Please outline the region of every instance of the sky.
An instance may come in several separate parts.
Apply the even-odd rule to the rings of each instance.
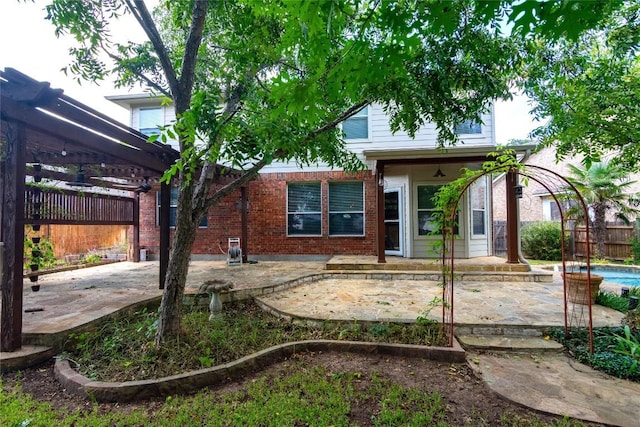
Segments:
[[[63,89],[65,94],[125,124],[129,124],[129,115],[127,110],[104,98],[107,96],[126,93],[126,89],[114,89],[112,81],[104,81],[99,86],[85,81],[81,85],[71,76],[66,75],[60,70],[71,62],[67,49],[73,44],[69,39],[55,37],[53,24],[44,19],[47,13],[43,10],[48,0],[23,1],[13,0],[0,0],[0,69],[13,68],[37,80],[50,82],[52,88]],[[505,144],[512,139],[525,139],[530,131],[537,125],[532,121],[528,113],[529,109],[526,98],[517,97],[512,102],[498,102],[495,107],[496,120],[496,143]],[[128,31],[119,33],[139,37],[142,32],[132,32],[131,28],[137,28],[135,21],[123,26]]]

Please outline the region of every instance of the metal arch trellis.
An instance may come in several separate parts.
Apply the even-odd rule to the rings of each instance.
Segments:
[[[449,345],[453,347],[455,260],[455,226],[456,212],[463,196],[472,184],[480,178],[489,174],[511,172],[536,182],[548,192],[555,202],[558,208],[561,220],[562,270],[564,305],[564,320],[565,336],[568,336],[572,329],[586,328],[588,331],[590,352],[593,353],[593,347],[592,295],[587,284],[586,290],[586,304],[576,303],[575,293],[584,291],[569,288],[567,281],[567,268],[569,260],[576,261],[575,255],[569,254],[569,250],[566,240],[566,235],[569,230],[575,230],[576,222],[584,222],[586,241],[590,243],[590,234],[587,207],[582,196],[573,184],[565,178],[550,169],[534,165],[524,165],[520,168],[511,167],[507,169],[503,166],[489,170],[468,179],[455,202],[448,212],[443,212],[442,243],[443,299],[443,324]],[[591,283],[590,254],[590,247],[587,243],[583,262],[586,276],[586,284]]]

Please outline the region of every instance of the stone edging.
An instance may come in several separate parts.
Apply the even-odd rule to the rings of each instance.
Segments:
[[[83,376],[71,368],[68,360],[57,358],[54,369],[55,377],[67,390],[77,395],[93,399],[98,402],[127,402],[171,395],[192,393],[205,387],[240,378],[283,360],[298,352],[311,351],[344,352],[372,354],[384,354],[398,356],[420,358],[448,362],[461,363],[465,361],[465,352],[455,339],[453,347],[434,347],[413,345],[326,340],[302,341],[277,345],[229,363],[210,368],[193,371],[158,379],[120,382],[109,382],[93,381]]]

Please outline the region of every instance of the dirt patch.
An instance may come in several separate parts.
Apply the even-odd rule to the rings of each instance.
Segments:
[[[453,425],[530,425],[525,420],[537,420],[543,422],[553,422],[561,418],[540,413],[505,400],[490,390],[483,381],[479,379],[468,365],[447,363],[390,356],[329,353],[305,353],[271,366],[263,371],[254,373],[239,381],[231,382],[211,388],[215,393],[222,394],[241,390],[250,382],[261,376],[284,377],[296,366],[321,366],[331,373],[360,372],[362,380],[361,386],[365,388],[373,375],[386,378],[403,386],[440,393],[447,405],[447,421]],[[17,373],[7,373],[2,376],[3,387],[11,388],[19,381],[23,390],[39,401],[49,402],[54,408],[64,411],[88,411],[94,409],[94,403],[68,393],[53,377],[53,362]],[[98,404],[98,410],[103,413],[115,411],[127,413],[137,408],[152,413],[162,407],[165,399],[155,399],[141,402],[121,404]],[[370,425],[371,416],[377,413],[379,402],[367,401],[357,407],[351,415],[351,423],[364,426]],[[592,427],[599,424],[584,424]]]

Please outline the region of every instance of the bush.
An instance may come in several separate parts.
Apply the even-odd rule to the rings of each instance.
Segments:
[[[558,261],[562,259],[562,252],[561,239],[562,235],[561,224],[558,222],[543,222],[538,222],[523,226],[521,238],[523,254],[529,258],[539,260]],[[565,238],[565,243],[568,243],[568,234]]]

